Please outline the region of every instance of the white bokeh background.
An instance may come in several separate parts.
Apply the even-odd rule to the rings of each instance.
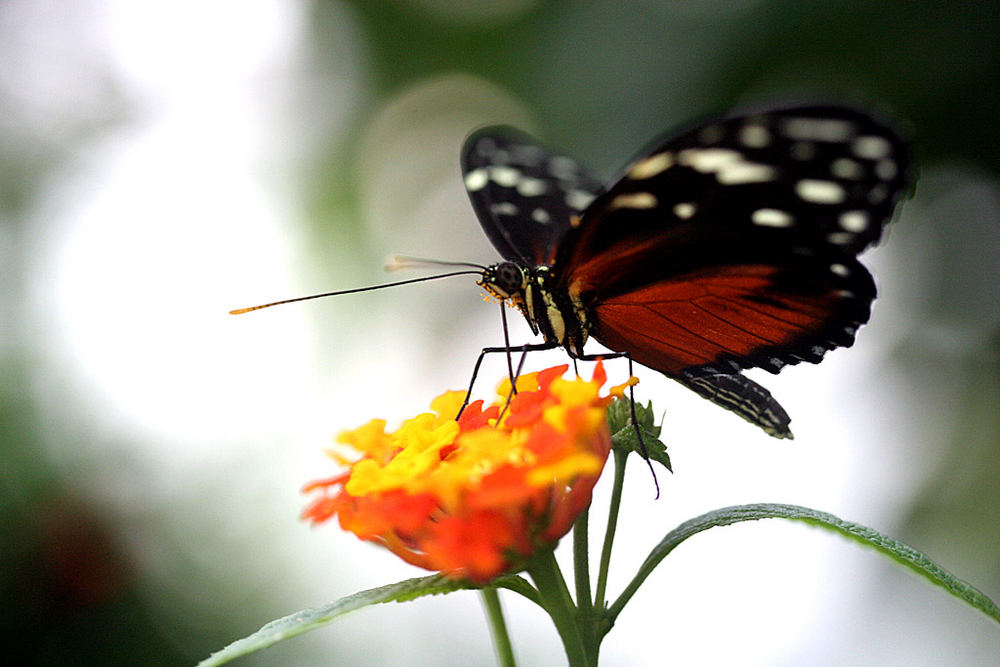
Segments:
[[[3,256],[22,258],[23,278],[4,300],[20,320],[3,346],[27,352],[36,364],[30,389],[43,415],[43,455],[70,485],[112,516],[126,550],[141,572],[148,610],[181,645],[191,618],[236,617],[248,633],[276,616],[419,573],[329,527],[311,532],[297,520],[302,483],[331,473],[321,451],[337,431],[381,415],[393,422],[423,409],[437,391],[464,385],[480,347],[501,343],[496,308],[483,303],[472,278],[459,278],[232,317],[227,309],[284,297],[385,282],[380,263],[391,253],[487,262],[494,257],[467,203],[457,168],[458,147],[469,128],[488,122],[510,122],[535,131],[543,126],[527,102],[481,74],[447,70],[387,94],[377,86],[363,25],[349,4],[325,3],[324,60],[309,49],[313,6],[288,0],[165,3],[92,0],[68,4],[19,0],[1,7],[6,80],[16,77],[25,146],[73,129],[64,116],[103,119],[50,166],[16,233],[3,232]],[[924,193],[952,191],[958,173],[965,196],[950,199],[950,214],[984,226],[1000,212],[997,181],[958,164],[933,168],[889,236],[895,252],[877,249],[867,257],[881,289],[874,315],[853,350],[833,352],[821,366],[791,368],[777,377],[758,374],[794,418],[795,441],[774,441],[652,372],[641,372],[640,395],[667,413],[664,434],[677,474],[661,474],[658,501],[644,468],[632,465],[610,589],[619,590],[653,544],[680,522],[716,507],[751,502],[784,502],[816,507],[891,533],[935,464],[934,453],[913,443],[941,426],[891,363],[892,351],[919,326],[914,318],[937,241],[924,222],[942,204]],[[674,665],[990,664],[1000,653],[1000,631],[979,614],[866,550],[802,525],[770,522],[701,534],[669,557],[624,613],[602,650],[606,665],[655,665],[667,650]],[[489,664],[492,649],[476,595],[465,593],[368,610],[252,659],[263,664]],[[505,596],[516,648],[523,664],[559,664],[560,649],[547,619],[524,602]],[[335,162],[350,181],[323,214],[357,221],[315,220],[306,196],[317,161]],[[485,17],[465,9],[445,21],[514,20],[536,3],[490,3]],[[670,96],[695,95],[697,68],[687,72]],[[482,390],[502,375],[502,359],[489,360]],[[639,146],[616,144],[606,164],[621,162]],[[962,339],[949,330],[942,340],[980,344],[973,324]],[[412,2],[428,12],[448,12],[452,2]],[[530,359],[535,368],[562,359],[555,353]],[[944,401],[959,391],[941,378]],[[564,31],[588,17],[568,14]],[[527,340],[527,328],[517,323],[513,338]],[[943,356],[962,351],[942,344]]]

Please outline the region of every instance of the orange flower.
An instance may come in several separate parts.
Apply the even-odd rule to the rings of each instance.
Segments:
[[[601,473],[611,447],[605,411],[624,386],[613,388],[608,396],[599,395],[607,377],[599,362],[591,380],[562,378],[568,367],[564,365],[519,377],[517,393],[500,419],[510,384],[501,383],[499,400],[484,409],[482,401],[472,402],[456,420],[464,392],[448,392],[431,402],[432,411],[406,421],[396,432],[386,432],[383,420],[374,420],[355,430],[342,433],[338,439],[361,455],[344,474],[307,485],[303,492],[319,494],[303,512],[303,518],[317,525],[337,515],[341,527],[362,539],[380,544],[411,564],[480,583],[521,567],[527,558],[561,538],[590,502],[592,489]]]

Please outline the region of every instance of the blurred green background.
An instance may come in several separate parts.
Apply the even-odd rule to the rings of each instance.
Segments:
[[[311,532],[297,520],[300,485],[333,471],[320,452],[336,432],[380,415],[392,421],[421,410],[441,389],[464,386],[479,347],[500,344],[500,326],[470,280],[457,279],[230,318],[227,309],[285,297],[383,282],[381,265],[390,252],[488,263],[495,259],[463,193],[457,162],[461,139],[475,126],[499,121],[522,126],[609,176],[653,136],[697,118],[743,105],[804,99],[852,102],[895,115],[913,136],[921,178],[882,246],[865,257],[881,289],[871,322],[851,351],[834,352],[822,365],[760,377],[793,415],[796,441],[779,444],[652,373],[641,374],[641,396],[667,412],[664,432],[676,468],[659,501],[637,466],[626,499],[614,585],[620,586],[663,533],[694,514],[731,503],[772,501],[810,505],[884,530],[919,548],[1000,600],[1000,47],[1000,3],[974,2],[456,0],[250,1],[6,0],[0,4],[0,400],[0,607],[7,664],[189,665],[270,619],[417,572],[331,528]],[[991,665],[1000,660],[1000,629],[986,618],[864,550],[800,526],[761,524],[714,531],[677,550],[623,615],[601,654],[607,665]],[[244,660],[243,664],[490,664],[492,648],[472,593],[372,609]],[[559,664],[556,635],[536,610],[507,598],[516,650],[524,664]],[[484,386],[502,377],[502,360],[495,360]]]

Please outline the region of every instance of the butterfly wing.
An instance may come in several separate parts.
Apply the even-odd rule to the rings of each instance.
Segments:
[[[552,152],[525,134],[506,126],[483,128],[469,136],[463,147],[461,165],[467,190],[482,227],[493,245],[505,259],[528,265],[549,265],[554,261],[556,250],[571,227],[573,218],[579,216],[602,190],[601,184],[572,159]],[[791,437],[788,416],[767,390],[738,373],[703,373],[676,379],[700,395],[736,413],[776,437]]]
[[[791,420],[783,408],[772,396],[768,390],[739,373],[723,373],[701,368],[674,379],[699,395],[757,425],[770,435],[777,438],[793,438],[789,425]]]
[[[736,117],[690,130],[658,144],[627,168],[623,176],[587,208],[579,225],[568,232],[557,255],[558,285],[585,314],[593,336],[611,349],[630,352],[636,361],[689,383],[696,377],[759,366],[772,372],[801,361],[818,362],[827,350],[853,344],[856,329],[868,320],[876,288],[868,272],[854,256],[878,238],[907,184],[908,149],[892,130],[859,111],[840,107],[820,106],[785,109]]]
[[[580,214],[602,190],[602,185],[572,159],[549,151],[529,136],[511,127],[493,126],[476,131],[468,137],[462,149],[461,164],[465,186],[480,223],[491,242],[505,259],[529,266],[550,264],[554,260],[555,251],[571,224],[572,217]]]

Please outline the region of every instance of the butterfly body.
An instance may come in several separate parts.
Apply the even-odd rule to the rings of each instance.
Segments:
[[[628,165],[621,176],[606,189],[571,159],[551,152],[514,129],[501,127],[483,129],[468,138],[461,157],[466,187],[484,230],[505,261],[488,268],[479,280],[489,293],[520,308],[533,332],[578,357],[590,338],[672,378],[778,436],[790,436],[787,417],[768,392],[739,373],[755,366],[775,373],[788,364],[820,361],[828,350],[853,344],[855,331],[868,320],[876,285],[855,256],[879,237],[907,183],[907,146],[887,126],[854,109],[827,106],[778,109],[704,124],[655,144]]]
[[[551,266],[545,265],[532,267],[520,265],[514,262],[502,262],[488,267],[483,273],[479,282],[492,296],[510,303],[521,311],[533,333],[542,335],[546,342],[566,348],[572,355],[583,356],[583,346],[590,335],[586,312],[581,303],[575,302],[567,290],[553,289],[549,286],[553,281]]]

